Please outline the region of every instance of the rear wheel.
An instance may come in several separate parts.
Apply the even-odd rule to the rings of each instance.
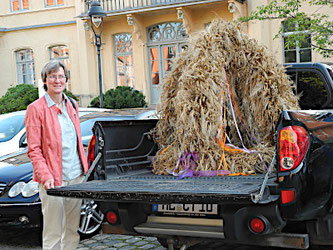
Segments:
[[[333,249],[333,214],[329,213],[323,218],[311,221],[307,221],[306,224],[308,234],[309,232],[310,239],[310,243],[313,247],[312,246],[313,249],[324,250],[329,249],[329,250]]]
[[[173,245],[173,249],[175,250],[179,250],[180,248],[179,244],[178,246],[178,241],[174,239],[170,238],[171,239],[163,238],[158,237],[157,239],[160,244],[167,249],[169,249],[169,244],[172,244]]]
[[[81,213],[79,231],[78,229],[81,239],[84,239],[89,238],[99,233],[100,230],[104,219],[104,215],[99,209],[98,205],[92,200],[83,200],[82,202],[81,209]]]
[[[333,246],[328,246],[319,245],[315,246],[311,246],[311,250],[332,250]]]

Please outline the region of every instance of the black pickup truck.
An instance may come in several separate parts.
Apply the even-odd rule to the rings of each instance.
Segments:
[[[234,243],[287,248],[306,249],[313,245],[319,248],[333,249],[333,113],[329,110],[333,103],[333,73],[330,64],[286,64],[287,72],[295,82],[297,93],[302,93],[300,104],[303,110],[287,110],[282,112],[276,130],[276,153],[266,175],[199,177],[191,177],[180,179],[174,176],[159,176],[152,173],[151,160],[157,150],[155,143],[149,137],[149,132],[156,124],[157,120],[105,121],[96,122],[93,129],[94,136],[90,143],[88,158],[92,167],[92,181],[76,185],[48,190],[49,195],[94,199],[100,203],[100,207],[115,233],[156,236],[162,244],[170,249],[188,247],[204,241],[222,241]]]

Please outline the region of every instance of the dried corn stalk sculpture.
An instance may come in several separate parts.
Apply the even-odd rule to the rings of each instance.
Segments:
[[[161,104],[158,109],[161,118],[157,125],[155,132],[155,139],[161,148],[154,161],[154,174],[171,174],[183,177],[190,176],[237,174],[249,174],[257,172],[265,172],[265,168],[271,161],[274,150],[274,136],[275,126],[280,113],[284,109],[298,108],[298,101],[292,90],[291,84],[283,68],[268,51],[265,47],[258,44],[255,40],[240,32],[240,26],[234,23],[229,23],[222,20],[214,20],[208,29],[189,39],[189,47],[174,61],[172,70],[167,77],[161,95]]]

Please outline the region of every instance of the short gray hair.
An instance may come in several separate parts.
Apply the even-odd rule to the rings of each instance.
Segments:
[[[45,91],[47,91],[47,87],[45,83],[46,83],[46,79],[49,74],[56,71],[60,68],[63,68],[66,79],[66,83],[68,79],[68,71],[65,65],[62,61],[54,59],[45,64],[41,72],[42,82],[43,80],[44,86]]]

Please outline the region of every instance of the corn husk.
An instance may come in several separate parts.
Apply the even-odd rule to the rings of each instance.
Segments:
[[[189,38],[189,46],[179,57],[174,60],[171,71],[165,79],[161,95],[161,103],[158,109],[160,119],[154,132],[154,137],[160,148],[154,160],[154,174],[179,174],[187,168],[179,159],[187,152],[194,152],[198,155],[193,169],[197,171],[210,171],[225,170],[229,173],[236,173],[251,174],[266,171],[274,152],[274,135],[276,123],[282,110],[298,108],[298,98],[293,94],[292,84],[285,73],[284,67],[278,63],[272,54],[263,46],[240,31],[240,25],[219,19],[212,22],[208,28],[194,36]],[[241,149],[242,152],[234,153],[225,150],[226,134],[230,144]]]

